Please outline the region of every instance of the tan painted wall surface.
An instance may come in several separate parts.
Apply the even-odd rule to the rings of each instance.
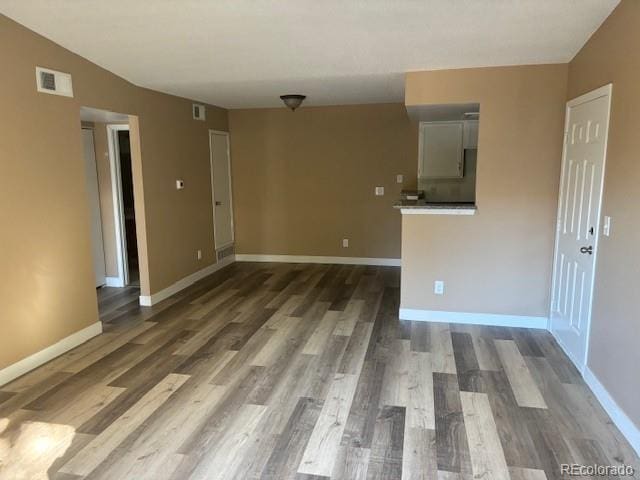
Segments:
[[[401,304],[403,308],[517,315],[548,316],[555,220],[560,169],[567,73],[567,65],[530,66],[470,69],[407,73],[405,94],[407,105],[480,102],[481,114],[477,166],[477,197],[478,213],[473,216],[404,215],[402,232],[402,281]],[[445,295],[433,295],[434,280],[445,281]]]
[[[88,208],[85,199],[79,106],[86,106],[135,115],[139,118],[140,145],[131,145],[141,152],[145,205],[142,223],[147,225],[141,240],[148,251],[150,292],[155,292],[214,262],[212,213],[209,173],[208,128],[227,130],[226,110],[211,107],[207,109],[207,123],[191,120],[191,101],[138,88],[0,15],[0,64],[5,74],[0,75],[0,107],[4,121],[0,127],[0,167],[4,185],[0,190],[0,269],[3,273],[0,283],[0,369],[24,358],[97,321],[97,308],[91,260]],[[35,86],[35,65],[72,73],[75,98],[69,98],[38,93]],[[176,191],[174,185],[176,177],[186,181],[186,190]],[[195,251],[203,249],[204,259],[198,263]],[[132,124],[132,138],[139,127],[135,120]],[[145,275],[145,265],[141,263],[141,275]]]
[[[400,213],[391,207],[398,198],[402,186],[396,183],[396,174],[404,174],[406,187],[415,188],[417,172],[417,125],[408,119],[404,106],[400,104],[300,108],[294,113],[283,108],[270,109],[233,110],[229,112],[233,174],[237,253],[400,258]],[[385,186],[385,196],[374,196],[374,186]],[[341,245],[343,237],[350,238],[350,247],[344,250]]]
[[[612,229],[610,237],[601,236],[597,261],[595,291],[590,341],[589,366],[630,418],[640,427],[640,383],[638,369],[640,362],[640,309],[638,302],[640,287],[640,231],[638,209],[640,202],[640,57],[638,50],[640,43],[640,2],[633,0],[623,0],[570,64],[568,100],[608,83],[613,83],[612,104],[602,214],[612,216]]]

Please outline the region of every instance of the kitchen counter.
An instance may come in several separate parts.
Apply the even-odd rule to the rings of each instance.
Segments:
[[[422,199],[420,200],[399,200],[394,206],[394,208],[400,209],[402,214],[427,214],[450,215],[475,215],[477,208],[475,204],[471,203],[457,203],[435,202],[429,202]]]

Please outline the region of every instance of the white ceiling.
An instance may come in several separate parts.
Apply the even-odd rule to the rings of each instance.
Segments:
[[[69,49],[138,85],[231,108],[280,106],[279,94],[302,93],[308,95],[305,105],[347,104],[402,101],[404,90],[403,73],[407,71],[486,66],[568,62],[620,1],[614,0],[113,0],[0,0],[0,12]]]

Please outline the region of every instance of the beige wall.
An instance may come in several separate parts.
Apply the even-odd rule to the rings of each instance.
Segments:
[[[640,232],[638,209],[640,202],[640,65],[640,2],[633,0],[623,0],[610,16],[570,63],[568,98],[573,98],[608,83],[613,83],[611,115],[602,213],[612,217],[611,237],[601,237],[599,245],[588,363],[591,369],[631,419],[640,427],[640,384],[638,370],[640,363],[640,310],[637,297],[640,290]]]
[[[402,281],[401,304],[403,308],[465,312],[536,316],[548,316],[550,284],[554,243],[554,222],[557,205],[567,73],[567,65],[531,66],[468,69],[407,73],[405,94],[407,105],[479,102],[481,114],[477,166],[476,200],[479,212],[474,216],[404,215],[402,228]],[[434,280],[445,281],[445,295],[433,295]]]
[[[404,174],[405,186],[415,188],[417,169],[417,125],[409,120],[403,105],[399,104],[323,107],[304,107],[294,112],[282,108],[270,109],[233,110],[229,112],[233,175],[236,245],[237,253],[400,258],[400,213],[391,207],[399,197],[402,186],[396,183],[396,174]],[[385,196],[374,196],[374,186],[385,186]],[[351,240],[347,250],[341,247],[344,236]]]
[[[137,192],[144,195],[144,205],[135,205],[139,229],[139,241],[148,253],[148,265],[141,261],[141,275],[149,277],[149,293],[153,293],[214,262],[212,212],[209,173],[208,128],[227,130],[226,110],[213,107],[207,108],[207,123],[191,120],[191,101],[139,88],[32,32],[0,15],[0,65],[6,74],[0,75],[0,104],[2,111],[0,158],[3,186],[0,190],[0,268],[3,273],[0,283],[0,369],[26,357],[97,321],[97,309],[90,250],[89,217],[85,191],[80,124],[80,105],[132,114],[132,147],[140,165],[134,160],[134,175],[138,175]],[[72,73],[75,98],[69,98],[37,93],[35,86],[35,65]],[[186,190],[175,191],[175,178],[185,179]],[[203,249],[203,261],[196,261],[197,248]]]

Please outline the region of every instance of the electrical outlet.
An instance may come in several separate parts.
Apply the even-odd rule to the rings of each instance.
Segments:
[[[184,181],[179,179],[177,180],[176,181],[176,189],[180,190],[183,189],[184,189]]]
[[[398,174],[396,177],[396,181],[398,184],[402,184],[403,182],[403,176],[402,174]]]
[[[382,186],[379,186],[375,187],[375,195],[378,196],[383,196],[384,194],[384,187]]]
[[[200,260],[202,259],[202,252],[201,250],[197,250],[197,259]]]
[[[343,238],[342,243],[342,247],[344,248],[348,248],[349,246],[349,239],[347,238]]]
[[[434,282],[434,294],[439,295],[443,295],[444,293],[444,282],[439,280],[438,280]]]

